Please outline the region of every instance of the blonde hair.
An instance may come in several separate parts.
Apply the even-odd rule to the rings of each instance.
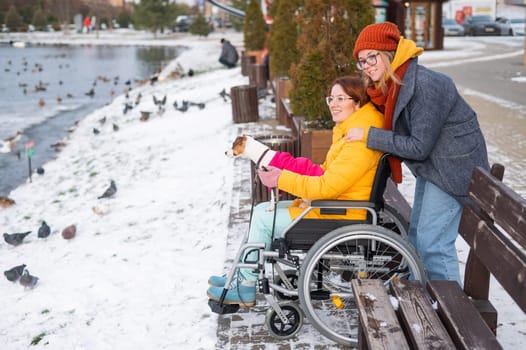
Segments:
[[[391,64],[395,55],[395,51],[378,51],[379,55],[383,62],[386,68],[386,74],[384,74],[377,83],[383,94],[386,95],[388,90],[386,77],[391,78],[395,84],[402,85],[402,81],[401,80],[392,69]],[[375,82],[372,81],[370,77],[365,74],[363,74],[364,79],[366,87],[371,87],[375,85]]]

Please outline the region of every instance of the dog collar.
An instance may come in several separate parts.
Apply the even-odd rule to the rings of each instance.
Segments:
[[[260,164],[262,160],[266,154],[270,149],[268,147],[262,154],[258,160],[256,164],[256,169],[259,169],[260,165]]]

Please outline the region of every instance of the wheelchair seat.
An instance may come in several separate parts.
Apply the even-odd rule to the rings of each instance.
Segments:
[[[288,250],[307,250],[321,237],[339,227],[356,224],[369,224],[373,223],[372,214],[368,212],[366,220],[339,220],[323,219],[300,219],[288,230],[284,233],[283,238]],[[311,208],[320,208],[320,212],[327,215],[334,214],[345,214],[346,209],[357,209],[368,208],[378,213],[384,206],[384,202],[383,195],[386,187],[387,181],[391,173],[389,163],[387,161],[389,154],[383,154],[380,159],[378,165],[373,182],[369,201],[335,200],[317,200],[311,202]]]

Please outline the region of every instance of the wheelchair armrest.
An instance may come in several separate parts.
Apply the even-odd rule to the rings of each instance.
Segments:
[[[310,203],[311,208],[370,208],[375,208],[375,204],[371,202],[365,201],[343,200],[315,200]]]

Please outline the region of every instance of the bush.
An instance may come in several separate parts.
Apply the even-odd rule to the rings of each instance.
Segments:
[[[266,24],[258,0],[251,0],[247,8],[245,15],[245,20],[243,29],[244,33],[244,44],[245,50],[263,50],[265,44],[266,36]]]
[[[297,47],[302,56],[297,64],[293,64],[290,70],[293,88],[290,92],[291,105],[295,115],[302,115],[312,128],[324,129],[333,122],[330,112],[325,103],[324,97],[330,84],[336,77],[353,73],[357,71],[352,53],[356,39],[363,27],[374,22],[374,8],[370,0],[306,0],[301,12],[297,17],[300,32],[297,42]]]

